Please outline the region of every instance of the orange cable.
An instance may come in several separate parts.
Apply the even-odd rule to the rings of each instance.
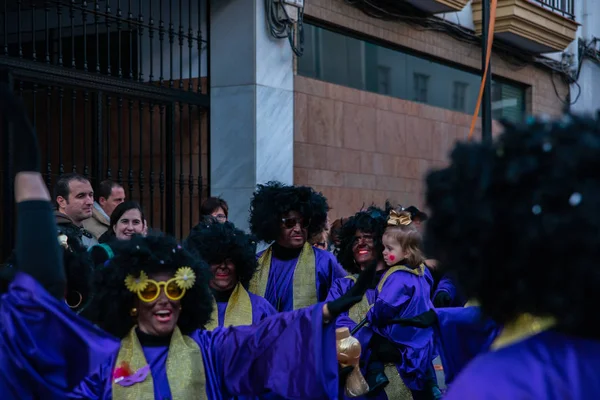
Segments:
[[[481,106],[483,95],[485,88],[485,84],[487,76],[489,72],[489,68],[492,51],[492,47],[493,43],[495,27],[497,4],[497,0],[491,0],[490,19],[488,33],[486,58],[486,62],[484,72],[481,83],[478,99],[476,105],[475,111],[472,118],[468,139],[469,141],[472,140],[473,135],[476,123],[479,113]],[[489,0],[481,0],[482,2]]]

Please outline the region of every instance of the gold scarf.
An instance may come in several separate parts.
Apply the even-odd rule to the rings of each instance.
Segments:
[[[384,371],[389,380],[389,384],[384,389],[388,399],[409,400],[413,399],[411,391],[405,384],[400,376],[396,366],[392,363],[387,363],[385,367]],[[369,304],[366,295],[364,295],[359,303],[358,303],[351,308],[349,312],[349,317],[356,323],[358,323],[364,319],[367,313],[373,305]],[[357,275],[345,277],[356,283]]]
[[[208,400],[205,387],[206,379],[201,351],[197,343],[189,337],[182,335],[178,327],[176,326],[171,339],[166,364],[166,369],[172,398],[180,400]],[[127,362],[134,372],[148,365],[134,327],[122,341],[115,366],[119,366],[123,362]],[[112,400],[125,400],[154,399],[154,386],[152,376],[150,372],[144,381],[128,387],[122,386],[116,383],[112,383]]]
[[[490,347],[491,350],[494,351],[531,337],[549,329],[556,325],[556,320],[552,317],[539,317],[526,313],[520,315],[513,321],[505,325]]]
[[[310,244],[305,243],[300,254],[294,271],[293,280],[293,309],[295,310],[316,304],[318,302],[316,288],[316,267],[315,256],[313,248]],[[258,268],[251,281],[249,287],[250,292],[258,295],[264,297],[267,287],[272,258],[272,245],[258,258]]]
[[[244,288],[241,283],[238,282],[231,295],[228,301],[225,314],[223,327],[252,325],[253,315],[252,305],[249,294]],[[218,327],[218,308],[213,296],[213,312],[210,321],[205,328],[206,330],[211,331]]]

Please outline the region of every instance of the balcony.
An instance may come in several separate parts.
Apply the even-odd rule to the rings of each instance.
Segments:
[[[433,14],[453,12],[461,11],[464,7],[468,4],[469,0],[405,0],[405,2],[410,4],[416,8],[429,13]]]
[[[495,38],[529,53],[538,54],[564,51],[576,37],[576,32],[579,25],[574,19],[574,0],[498,0],[495,28]],[[473,0],[473,16],[476,32],[479,36],[482,32],[482,0]]]

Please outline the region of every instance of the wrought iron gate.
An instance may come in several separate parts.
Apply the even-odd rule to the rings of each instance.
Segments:
[[[93,186],[105,179],[112,179],[123,185],[129,198],[142,202],[150,226],[183,237],[198,218],[200,199],[207,195],[208,135],[208,91],[206,82],[207,46],[207,2],[196,0],[45,0],[3,0],[3,15],[0,30],[0,68],[10,69],[14,91],[24,98],[39,136],[43,159],[42,170],[49,188],[63,172],[77,172],[89,177]],[[0,144],[2,221],[0,234],[3,258],[13,245],[14,209],[11,159],[20,155],[11,153],[6,134]]]

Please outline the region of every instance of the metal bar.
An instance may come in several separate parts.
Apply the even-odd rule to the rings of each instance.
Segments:
[[[193,166],[194,166],[193,159],[193,137],[192,106],[188,104],[188,138],[189,160],[189,174],[188,178],[189,198],[189,230],[191,231],[193,224],[194,220],[193,215],[193,199],[194,189]]]
[[[98,0],[95,0],[94,17],[95,38],[96,46],[96,67],[95,72],[100,74],[100,45],[99,30],[100,12],[100,8]]]
[[[77,96],[76,89],[72,89],[71,104],[71,151],[72,171],[74,174],[77,170],[76,163],[76,117],[77,111],[76,113],[77,107],[76,98]]]
[[[162,87],[164,83],[164,50],[163,48],[165,31],[164,26],[164,22],[162,12],[163,4],[163,0],[159,0],[159,38],[160,52],[159,50],[160,56],[160,70],[159,83]]]
[[[23,57],[22,41],[21,32],[21,6],[22,0],[17,0],[17,27],[18,47],[18,54],[19,58]]]
[[[81,8],[82,13],[83,27],[83,71],[88,73],[87,51],[87,1],[83,0],[82,5],[82,10]]]
[[[117,131],[118,137],[118,142],[117,146],[118,150],[118,166],[117,181],[122,187],[123,183],[122,152],[122,123],[123,111],[122,113],[123,101],[122,96],[118,96],[117,104],[118,110],[118,133]]]
[[[111,159],[111,117],[112,99],[110,95],[107,95],[106,100],[106,179],[112,180]]]
[[[45,14],[44,12],[45,20],[45,60],[46,64],[50,64],[50,53],[49,46],[50,42],[49,33],[49,21],[50,1],[46,0],[45,3]]]
[[[3,216],[1,220],[3,245],[0,249],[2,252],[2,260],[7,259],[14,247],[14,217],[15,213],[14,192],[13,151],[11,128],[6,118],[2,118],[2,132],[6,133],[0,136],[2,143],[2,150],[1,159],[3,172],[4,176],[2,180],[2,191],[0,194],[1,202],[3,206]],[[12,77],[10,72],[4,76],[6,80],[2,82],[12,89]],[[5,6],[5,16],[6,14],[6,4]]]
[[[197,3],[198,9],[197,17],[198,19],[197,43],[198,45],[198,58],[197,56],[198,64],[198,75],[197,92],[202,94],[202,85],[201,81],[202,71],[201,67],[202,65],[202,10],[201,3],[199,2]]]
[[[58,144],[59,148],[59,176],[64,174],[64,170],[63,147],[63,109],[64,91],[63,87],[59,87],[59,110],[58,114],[59,122],[59,140]]]
[[[141,205],[143,206],[144,192],[144,182],[143,163],[144,155],[143,148],[144,139],[143,116],[144,104],[141,100],[138,102],[139,108],[139,156],[138,154],[139,162],[139,175],[138,179],[139,193],[139,200]]]
[[[161,103],[159,107],[160,119],[159,133],[160,165],[159,182],[160,204],[160,221],[161,230],[164,230],[165,222],[165,206],[164,202],[165,186],[164,154],[164,144],[165,120],[165,105]]]
[[[33,61],[37,61],[36,40],[36,26],[35,21],[36,11],[35,4],[32,4],[32,10],[31,15],[32,15],[31,19],[32,29],[32,59]]]
[[[47,85],[46,98],[46,184],[50,189],[52,182],[52,167],[51,163],[52,155],[52,133],[51,116],[52,112],[51,109],[52,87]]]
[[[129,79],[133,81],[133,24],[132,26],[133,16],[131,6],[131,4],[132,0],[128,0],[128,25],[129,31],[128,29],[129,35]]]
[[[172,5],[173,0],[169,0],[170,19],[169,28],[170,58],[169,56],[170,62],[170,72],[169,87],[173,89],[173,67],[174,69],[173,62],[174,55],[173,52],[174,33],[173,16],[173,9],[172,11],[173,3]]]
[[[70,12],[69,14],[70,18],[70,22],[71,44],[71,66],[72,68],[76,68],[75,52],[75,42],[74,21],[74,6],[75,0],[71,0],[70,7]]]
[[[154,61],[153,41],[154,37],[154,26],[153,11],[152,7],[153,1],[150,1],[149,4],[150,9],[149,10],[149,28],[148,28],[150,47],[150,63],[149,82],[153,82],[154,78],[154,67],[153,69]]]
[[[150,122],[149,148],[150,162],[149,183],[150,205],[150,226],[154,226],[154,192],[155,194],[154,185],[154,154],[154,148],[153,144],[154,132],[154,112],[155,104],[150,102],[149,106]]]
[[[128,159],[129,169],[128,174],[129,198],[133,198],[133,190],[134,186],[133,175],[133,100],[130,98],[128,101],[128,108],[129,114],[128,112],[129,132],[129,147],[128,145],[129,153],[129,161]]]
[[[183,113],[183,103],[180,102],[179,105],[179,169],[179,194],[180,202],[179,206],[180,212],[180,217],[179,222],[180,228],[179,237],[183,239],[184,211],[184,186],[185,182],[184,177],[184,166],[183,161],[184,157],[183,142],[184,144],[183,133],[183,122],[184,118]]]
[[[166,115],[166,129],[165,133],[166,139],[166,169],[165,174],[166,172],[165,211],[165,219],[166,233],[175,236],[176,206],[175,196],[176,190],[176,156],[175,133],[175,104],[172,103],[167,106]]]
[[[139,37],[138,42],[139,57],[138,64],[139,68],[138,75],[138,79],[141,83],[144,81],[143,74],[143,66],[144,62],[143,53],[143,23],[144,21],[142,11],[142,4],[143,0],[139,0],[139,10],[138,19],[139,23],[138,28],[138,33]]]
[[[3,13],[4,37],[4,48],[3,53],[4,55],[8,55],[8,30],[7,5],[7,1],[5,0],[4,3]],[[11,203],[14,199],[10,199]]]
[[[482,102],[482,121],[481,130],[483,142],[491,142],[492,138],[492,118],[491,95],[491,58],[487,74],[484,78],[485,80],[483,97]],[[490,24],[490,0],[483,0],[482,3],[483,19],[482,24],[483,28],[482,33],[482,75],[486,68],[486,57],[488,50],[488,32]]]
[[[192,72],[193,66],[193,44],[194,38],[192,26],[192,11],[191,6],[188,12],[188,76],[189,80],[188,85],[188,91],[193,92]],[[200,3],[196,6],[200,7]],[[200,76],[197,77],[200,79]],[[190,115],[191,118],[191,112]]]
[[[89,91],[85,89],[84,94],[84,99],[83,122],[83,131],[82,129],[83,135],[83,152],[84,176],[89,177],[89,166],[87,160],[88,147],[87,145],[88,119],[89,97]]]
[[[59,66],[63,66],[62,42],[62,7],[61,3],[57,3],[57,8],[58,30],[58,64]]]
[[[207,108],[210,102],[208,95],[195,93],[151,85],[142,84],[104,75],[95,75],[76,70],[59,68],[55,66],[50,66],[10,57],[1,57],[0,62],[0,68],[5,67],[18,71],[19,76],[27,80],[51,84],[76,86],[89,89],[104,91],[109,91],[115,94],[120,94],[154,100],[158,102],[169,102],[180,101]]]
[[[106,71],[107,75],[112,75],[111,68],[111,56],[110,58],[111,52],[111,32],[110,30],[111,24],[110,22],[112,17],[111,14],[110,1],[107,1],[105,11],[106,15],[105,18],[106,32],[107,48],[106,52],[107,56],[107,67]]]
[[[122,17],[121,0],[118,0],[117,7],[117,25],[118,47],[118,72],[117,76],[121,79],[123,75],[122,66],[122,39],[121,35],[122,27]],[[122,99],[120,99],[121,103],[122,105]],[[121,184],[121,182],[118,183]]]
[[[202,109],[199,107],[197,107],[198,121],[198,181],[198,210],[200,215],[201,209],[200,211],[202,200],[203,187],[202,174]]]
[[[183,21],[182,0],[179,0],[179,29],[178,33],[179,41],[179,89],[183,89],[184,85],[183,84],[183,55],[184,49],[183,51],[184,40]]]

